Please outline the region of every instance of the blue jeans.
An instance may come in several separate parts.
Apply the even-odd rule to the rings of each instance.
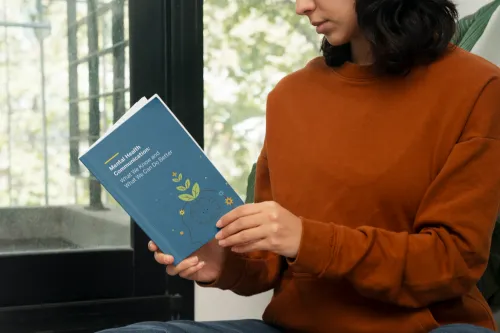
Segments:
[[[270,326],[259,320],[233,320],[231,321],[197,322],[189,321],[152,322],[137,323],[126,327],[105,330],[97,333],[223,333],[281,333],[280,329]],[[464,324],[455,324],[439,327],[429,333],[494,333],[494,331],[481,327]]]
[[[135,324],[121,328],[105,330],[97,333],[223,333],[280,333],[280,330],[272,327],[259,320],[242,320],[222,321],[200,322],[177,320],[178,321],[160,322],[147,322]]]

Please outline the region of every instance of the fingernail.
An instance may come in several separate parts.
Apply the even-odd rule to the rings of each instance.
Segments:
[[[226,243],[226,241],[224,240],[220,240],[219,243],[220,246],[224,246]]]
[[[200,266],[204,266],[205,264],[205,262],[203,261],[199,263]]]
[[[220,239],[221,237],[221,232],[218,232],[215,236],[216,239]]]
[[[148,248],[151,249],[152,247],[152,241],[149,241],[148,244]]]
[[[196,256],[192,258],[192,262],[195,263],[199,261],[199,258]]]
[[[221,227],[222,226],[222,222],[220,219],[216,224],[217,227]]]

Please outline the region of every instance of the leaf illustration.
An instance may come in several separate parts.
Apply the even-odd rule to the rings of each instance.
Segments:
[[[182,173],[180,173],[178,177],[178,181],[181,181],[182,179]]]
[[[177,186],[177,190],[181,191],[185,191],[186,189],[186,187],[182,186]]]
[[[178,182],[181,180],[177,178],[174,178],[173,180],[174,182]]]
[[[179,199],[183,200],[184,201],[191,201],[195,199],[191,194],[181,194],[180,196],[179,194]]]
[[[198,183],[195,183],[193,186],[192,191],[192,195],[195,199],[199,194],[200,192],[200,188]]]
[[[188,179],[186,179],[185,184],[185,188],[186,190],[189,189],[190,185],[190,180]]]

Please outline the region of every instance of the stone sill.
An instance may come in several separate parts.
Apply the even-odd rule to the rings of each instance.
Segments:
[[[10,254],[27,252],[78,250],[129,248],[131,244],[130,217],[122,210],[115,208],[102,211],[92,211],[80,206],[52,206],[50,207],[18,207],[0,208],[0,254]]]

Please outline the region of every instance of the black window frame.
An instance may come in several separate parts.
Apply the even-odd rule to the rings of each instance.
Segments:
[[[147,248],[149,237],[131,220],[132,249],[76,251],[29,254],[16,254],[0,256],[0,332],[18,333],[47,331],[56,332],[94,332],[100,329],[146,320],[194,319],[194,283],[177,277],[168,277],[164,267],[156,263]],[[198,143],[203,147],[203,0],[128,0],[129,18],[130,98],[131,105],[143,96],[149,97],[155,93],[163,98]]]

